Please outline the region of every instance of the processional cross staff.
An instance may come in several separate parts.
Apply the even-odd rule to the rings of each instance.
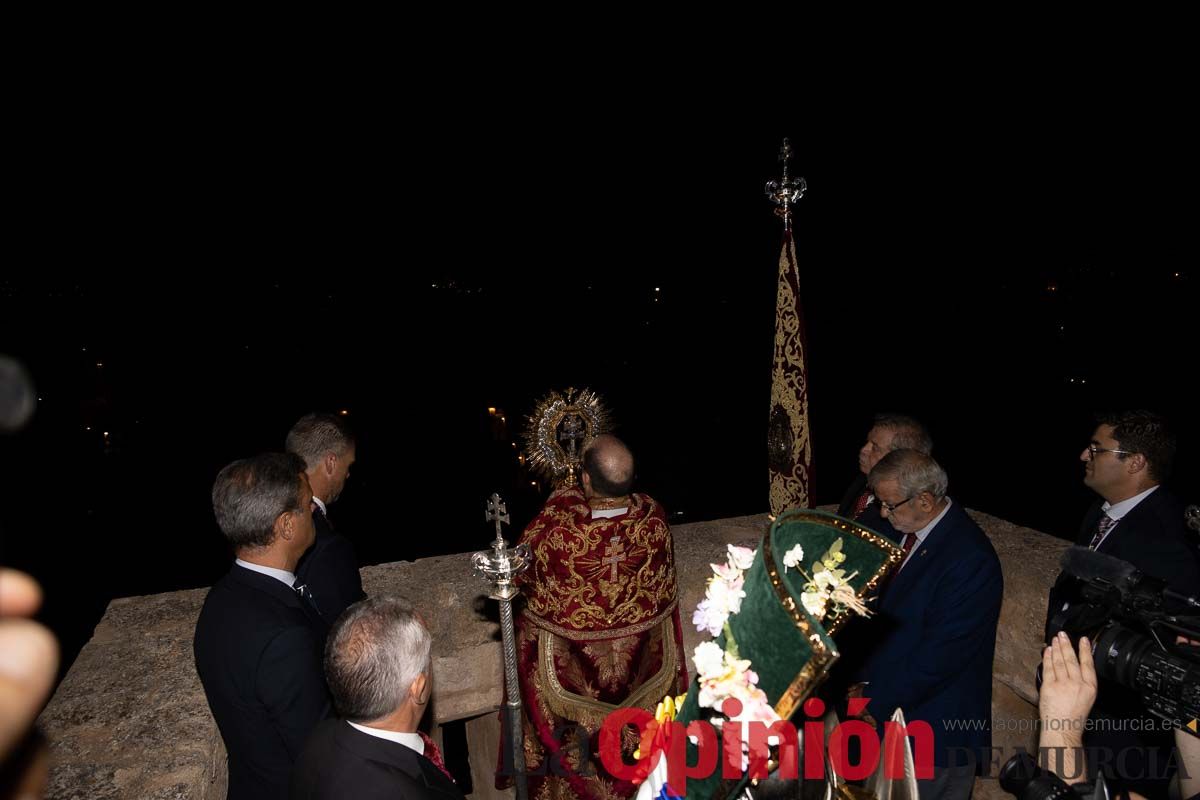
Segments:
[[[522,705],[518,676],[512,606],[512,600],[521,592],[513,583],[513,579],[527,568],[530,562],[529,545],[522,543],[510,549],[503,537],[502,524],[512,524],[506,506],[498,493],[493,493],[487,503],[485,519],[495,524],[495,538],[490,551],[478,551],[471,557],[475,575],[488,581],[491,589],[489,597],[499,601],[506,692],[505,721],[507,726],[505,764],[511,767],[518,800],[528,800],[528,791],[524,750],[524,737]]]

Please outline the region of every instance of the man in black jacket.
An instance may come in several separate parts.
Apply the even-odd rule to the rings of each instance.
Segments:
[[[1171,590],[1193,596],[1200,588],[1200,565],[1188,540],[1182,503],[1161,483],[1169,477],[1176,444],[1163,419],[1145,410],[1102,416],[1090,442],[1079,455],[1084,464],[1084,483],[1100,496],[1087,513],[1076,544],[1129,563],[1147,575],[1165,580]],[[1084,738],[1088,751],[1089,777],[1102,769],[1122,787],[1153,797],[1165,796],[1172,737],[1148,711],[1136,692],[1102,679]],[[1071,604],[1079,602],[1079,581],[1061,573],[1050,593],[1047,614],[1047,642]]]
[[[272,453],[234,462],[220,471],[211,493],[217,523],[236,553],[235,565],[209,592],[198,620],[194,641],[195,665],[228,753],[229,800],[256,800],[286,797],[289,774],[302,746],[317,723],[329,713],[329,699],[321,669],[320,654],[327,628],[293,575],[298,561],[314,540],[310,490],[302,461],[292,454]]]
[[[313,494],[313,517],[316,530],[316,543],[302,558],[297,570],[297,576],[308,588],[314,601],[327,623],[331,625],[348,606],[364,597],[356,552],[350,540],[334,530],[328,516],[328,509],[340,496],[356,458],[355,438],[345,420],[338,415],[313,413],[302,417],[290,430],[286,439],[286,451],[298,454],[305,462],[306,472]]]
[[[317,727],[300,758],[292,778],[290,797],[294,800],[380,800],[403,797],[412,800],[462,800],[462,794],[447,771],[436,745],[417,729],[432,694],[431,655],[431,633],[409,603],[399,597],[378,596],[353,605],[336,623],[326,648],[325,669],[335,704],[342,720],[327,720]]]

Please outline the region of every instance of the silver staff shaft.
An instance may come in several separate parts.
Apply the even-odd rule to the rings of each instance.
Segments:
[[[517,667],[515,636],[511,604],[511,600],[501,598],[500,603],[502,643],[504,653],[505,675],[507,698],[505,714],[508,729],[506,740],[509,744],[509,762],[513,769],[516,794],[519,800],[527,800],[528,793],[524,747],[524,737],[523,714]]]
[[[529,567],[530,555],[528,545],[521,543],[510,549],[503,538],[501,524],[510,522],[505,505],[497,493],[489,499],[486,520],[495,523],[495,538],[490,551],[477,552],[472,557],[475,575],[488,581],[490,588],[489,596],[499,602],[507,700],[502,721],[506,729],[504,739],[507,744],[504,765],[513,776],[518,800],[528,800],[528,792],[524,746],[524,728],[512,608],[512,601],[520,592],[513,584],[514,578]]]

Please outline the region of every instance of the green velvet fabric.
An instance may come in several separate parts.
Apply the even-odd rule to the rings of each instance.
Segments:
[[[728,620],[741,658],[751,660],[751,669],[758,675],[758,685],[777,709],[796,716],[802,702],[821,682],[838,656],[835,643],[823,625],[806,612],[800,600],[806,580],[797,569],[784,569],[784,555],[798,543],[805,552],[801,564],[810,576],[814,574],[813,562],[841,539],[846,559],[840,566],[848,574],[857,570],[859,574],[849,581],[860,597],[870,592],[868,582],[878,579],[900,561],[900,550],[887,539],[851,521],[821,511],[799,509],[784,513],[777,519],[758,548],[752,567],[746,572],[741,610]],[[745,781],[725,781],[721,779],[719,773],[709,778],[688,780],[688,798],[722,798],[734,795]],[[709,710],[698,707],[698,681],[694,678],[684,703],[675,718],[683,723],[709,716]],[[771,556],[785,595],[792,599],[792,608],[786,607],[766,568],[764,543],[769,540]],[[825,619],[829,627],[840,628],[845,618]],[[814,660],[814,636],[825,653]],[[695,746],[689,745],[689,764],[696,764]],[[798,625],[796,614],[807,624],[807,632]],[[780,699],[789,696],[789,703],[780,709]],[[724,634],[715,641],[727,648]],[[803,669],[811,662],[813,668],[807,676]]]

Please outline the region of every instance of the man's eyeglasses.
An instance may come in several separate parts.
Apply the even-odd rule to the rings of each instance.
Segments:
[[[1093,443],[1088,445],[1087,444],[1087,449],[1093,459],[1100,453],[1109,452],[1120,455],[1134,454],[1132,452],[1119,449],[1102,448]]]
[[[896,509],[912,500],[916,496],[911,496],[899,502],[900,503],[893,504],[880,500],[880,506],[890,514],[895,512]]]

